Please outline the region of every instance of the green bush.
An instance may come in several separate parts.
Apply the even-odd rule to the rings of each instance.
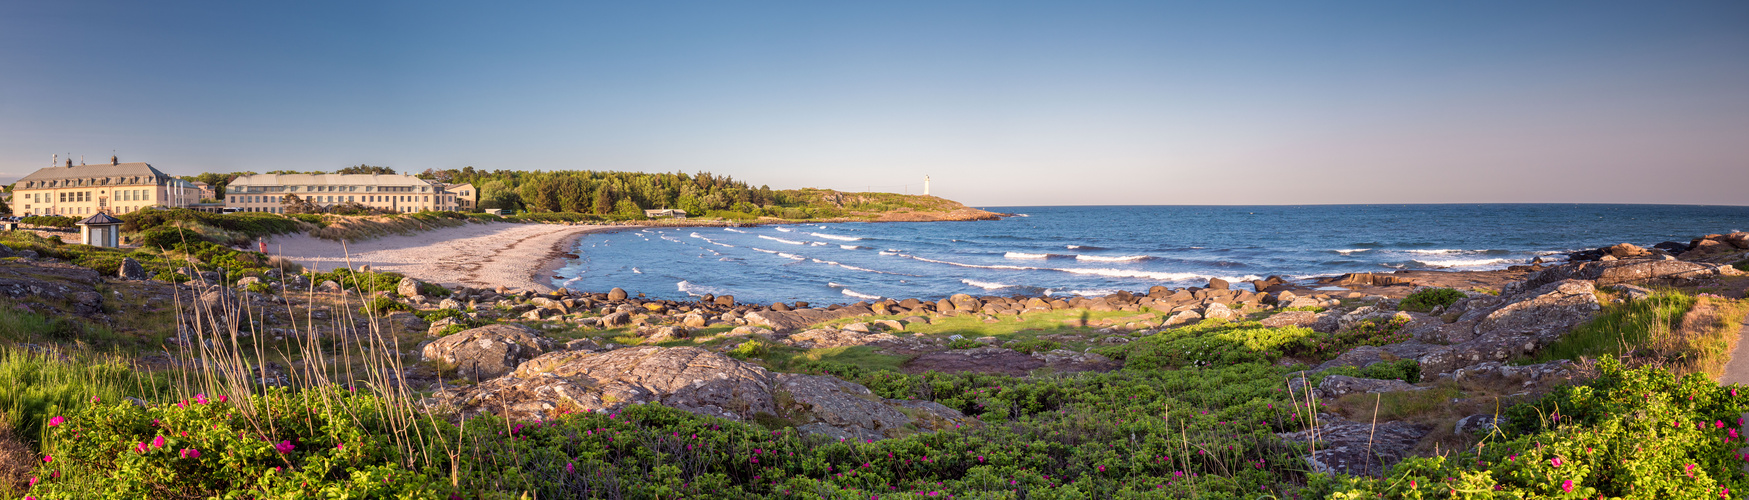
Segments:
[[[1439,457],[1406,458],[1381,479],[1334,476],[1314,478],[1306,496],[1347,499],[1368,498],[1453,498],[1447,491],[1486,492],[1494,498],[1732,498],[1749,486],[1749,475],[1744,472],[1738,450],[1744,444],[1736,422],[1749,408],[1749,394],[1740,394],[1738,386],[1721,386],[1700,373],[1678,378],[1656,365],[1629,370],[1610,357],[1598,364],[1600,376],[1585,386],[1561,386],[1534,403],[1508,408],[1500,434],[1481,445]]]
[[[972,349],[985,346],[981,343],[970,339],[961,338],[950,341],[948,347],[951,349]]]
[[[1448,307],[1467,296],[1461,291],[1449,288],[1430,288],[1413,292],[1399,303],[1399,309],[1407,311],[1426,312],[1436,307]]]
[[[28,216],[21,218],[20,223],[30,225],[50,227],[71,228],[75,227],[77,222],[82,219],[66,216],[40,215],[38,216]]]
[[[384,315],[392,311],[407,311],[412,309],[408,306],[389,297],[376,297],[364,303],[364,304],[359,310],[361,314],[372,315]]]
[[[0,425],[9,426],[18,435],[33,442],[43,435],[51,418],[97,402],[125,402],[124,397],[142,391],[157,392],[165,388],[165,378],[135,371],[125,358],[83,352],[37,353],[10,347],[0,347],[0,379],[7,382],[0,385]]]
[[[1741,271],[1749,272],[1749,259],[1744,259],[1733,264],[1733,267]]]
[[[1004,344],[1003,347],[1027,354],[1033,354],[1041,352],[1046,352],[1061,348],[1061,346],[1058,342],[1044,339],[1035,339],[1015,341]]]
[[[750,339],[736,346],[728,352],[731,356],[743,359],[763,357],[771,351],[771,345],[758,339]]]
[[[142,232],[156,228],[172,226],[172,222],[196,223],[252,238],[297,232],[300,226],[297,222],[279,215],[261,212],[242,212],[227,214],[220,214],[188,209],[162,209],[156,208],[135,211],[118,217],[124,221],[123,231]]]
[[[1412,384],[1419,383],[1421,378],[1421,369],[1419,363],[1412,359],[1400,360],[1376,363],[1363,368],[1359,368],[1351,366],[1341,366],[1332,368],[1319,373],[1319,378],[1313,382],[1321,381],[1321,376],[1336,375],[1343,375],[1363,378],[1393,380],[1402,380]]]

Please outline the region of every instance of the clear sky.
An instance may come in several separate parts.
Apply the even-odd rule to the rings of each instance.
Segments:
[[[16,178],[48,164],[52,154],[145,161],[175,175],[206,171],[331,170],[364,162],[409,171],[438,168],[708,171],[778,188],[813,187],[918,192],[923,175],[934,176],[934,194],[976,205],[1574,202],[1749,204],[1749,1],[1402,2],[1021,2],[888,1],[868,2],[113,2],[0,0],[0,177]]]

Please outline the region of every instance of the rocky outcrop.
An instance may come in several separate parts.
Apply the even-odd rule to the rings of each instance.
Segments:
[[[1536,337],[1545,342],[1550,341],[1593,316],[1601,307],[1597,300],[1592,283],[1578,280],[1564,280],[1545,284],[1535,289],[1515,294],[1507,298],[1507,303],[1489,313],[1478,321],[1474,329],[1478,335],[1493,333],[1501,335],[1516,335]]]
[[[931,430],[969,422],[962,414],[942,406],[877,398],[865,387],[828,376],[770,373],[763,368],[699,348],[643,346],[602,352],[568,351],[548,353],[525,362],[509,375],[442,396],[443,401],[466,414],[490,412],[521,420],[546,420],[556,409],[565,408],[588,411],[613,412],[630,405],[656,402],[698,414],[743,421],[762,415],[791,420],[803,431],[838,437],[876,439],[895,437],[919,430]]]
[[[1358,393],[1376,393],[1415,390],[1415,386],[1401,380],[1393,380],[1362,378],[1340,375],[1327,375],[1318,386],[1322,398],[1336,398],[1344,395]]]
[[[398,282],[396,288],[396,293],[403,297],[412,297],[418,295],[422,295],[421,293],[424,283],[413,278],[405,277]]]
[[[804,329],[811,325],[838,319],[873,314],[872,308],[859,304],[835,309],[800,309],[789,311],[755,311],[745,314],[745,320],[751,325],[764,326],[781,333]]]
[[[859,332],[847,329],[842,330],[834,329],[813,329],[792,335],[782,340],[783,343],[804,349],[845,347],[871,344],[876,342],[895,341],[897,337],[884,333],[875,333]]]
[[[1684,261],[1636,259],[1630,260],[1583,262],[1564,264],[1533,273],[1526,277],[1525,281],[1507,286],[1502,295],[1513,295],[1552,283],[1565,280],[1589,280],[1596,286],[1605,286],[1624,283],[1635,283],[1658,279],[1682,279],[1717,274],[1717,266]]]
[[[150,278],[146,271],[140,263],[131,257],[125,257],[119,267],[117,275],[120,279],[129,280],[146,280]]]
[[[459,375],[470,379],[484,380],[502,376],[517,368],[521,363],[553,348],[552,341],[540,335],[538,331],[516,324],[495,324],[462,331],[427,344],[422,350],[422,359],[429,361],[438,361],[455,366]]]
[[[1310,444],[1309,454],[1304,458],[1313,472],[1376,477],[1410,454],[1418,442],[1431,431],[1430,427],[1401,421],[1383,422],[1376,425],[1348,421],[1336,415],[1319,414],[1317,428],[1291,433],[1277,434],[1285,440]]]

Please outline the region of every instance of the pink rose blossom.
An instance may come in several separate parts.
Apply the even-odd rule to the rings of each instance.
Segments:
[[[164,436],[158,435],[152,442],[152,448],[158,448],[166,446],[166,440]]]
[[[1573,483],[1571,480],[1567,480],[1562,483],[1561,487],[1564,493],[1571,493],[1573,490]]]
[[[282,454],[286,454],[292,452],[296,447],[290,443],[289,440],[283,440],[282,442],[274,446],[275,450]]]
[[[49,419],[48,425],[52,427],[61,425],[65,422],[65,418],[61,416],[56,416]]]

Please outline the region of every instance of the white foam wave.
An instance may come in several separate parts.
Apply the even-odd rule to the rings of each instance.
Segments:
[[[720,295],[721,291],[710,287],[699,285],[684,280],[677,283],[677,287],[678,291],[688,294],[689,296],[698,297],[705,295]]]
[[[1466,250],[1454,249],[1429,249],[1425,250],[1419,249],[1413,249],[1409,250],[1403,250],[1403,252],[1408,253],[1427,255],[1440,255],[1464,253]]]
[[[1518,261],[1518,259],[1495,258],[1489,259],[1454,259],[1432,260],[1417,260],[1415,261],[1427,266],[1440,267],[1474,267],[1495,265],[1513,263]]]
[[[760,235],[757,237],[764,239],[780,242],[781,243],[797,245],[803,245],[806,243],[799,241],[790,240],[764,235]]]
[[[1082,261],[1105,262],[1130,262],[1150,259],[1153,257],[1146,255],[1116,256],[1109,257],[1105,256],[1081,255],[1077,255],[1076,260]]]
[[[1117,290],[1099,289],[1093,290],[1047,290],[1043,295],[1050,296],[1061,295],[1094,296],[1106,296],[1117,292]]]
[[[1366,252],[1372,250],[1371,248],[1358,248],[1354,249],[1337,249],[1333,251],[1343,255],[1350,255],[1355,253]]]
[[[759,252],[773,254],[778,254],[779,252],[774,250],[770,250],[753,247],[747,247],[750,249]]]
[[[900,256],[920,261],[962,267],[988,269],[1052,271],[1078,274],[1125,278],[1142,278],[1166,281],[1183,281],[1202,280],[1211,276],[1189,273],[1159,272],[1123,269],[1101,268],[1060,268],[1002,265],[983,265],[954,262],[901,254]],[[1262,279],[1259,275],[1246,275],[1244,276],[1214,276],[1230,282],[1248,281]]]
[[[815,232],[816,233],[809,233],[810,235],[822,238],[841,241],[858,241],[863,239],[859,237],[854,237],[819,233]]]
[[[1050,254],[1040,254],[1016,252],[1005,252],[1004,257],[1009,259],[1026,260],[1041,260],[1050,258]]]
[[[778,252],[777,255],[788,258],[798,260],[804,260],[807,258],[802,256],[794,254]]]
[[[866,300],[878,300],[882,298],[880,295],[873,295],[856,292],[847,288],[839,289],[843,295]]]
[[[1011,287],[1012,285],[997,283],[984,282],[967,279],[962,279],[961,282],[968,285],[988,290],[993,290]]]
[[[864,247],[855,245],[848,245],[843,244],[839,245],[841,249],[850,250],[868,249],[868,247]]]
[[[775,227],[776,230],[782,232],[793,232],[793,229],[789,228],[779,227]]]
[[[824,246],[828,245],[828,243],[822,242],[809,242],[807,243],[811,246]]]
[[[724,228],[724,231],[737,233],[741,233],[745,234],[747,232],[732,228]]]
[[[878,253],[879,255],[884,256],[894,256],[899,255],[898,253],[894,252],[883,251]]]
[[[643,274],[641,270],[637,267],[633,267],[631,271],[635,273],[633,274]]]

